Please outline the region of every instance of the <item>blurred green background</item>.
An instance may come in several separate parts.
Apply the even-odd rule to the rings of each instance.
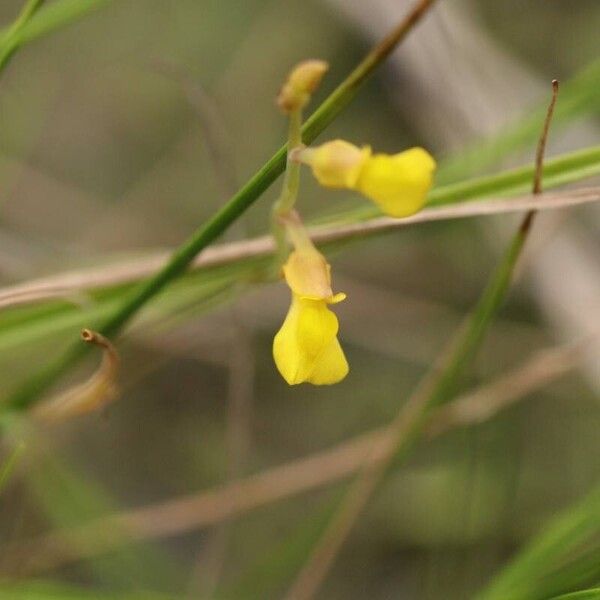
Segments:
[[[3,459],[20,438],[27,444],[0,496],[0,598],[108,597],[277,598],[285,592],[346,486],[339,483],[264,506],[226,522],[134,544],[123,531],[123,549],[36,569],[36,546],[20,556],[19,544],[60,527],[83,524],[90,518],[194,493],[329,447],[390,421],[480,293],[516,217],[501,216],[423,224],[350,246],[332,255],[335,288],[347,292],[348,300],[339,306],[340,337],[352,368],[348,378],[334,387],[286,387],[272,364],[270,343],[287,310],[288,292],[282,283],[258,285],[262,272],[246,271],[236,285],[221,282],[218,270],[185,278],[148,307],[121,345],[123,398],[102,413],[48,427],[20,423],[4,437]],[[66,270],[101,265],[176,246],[226,200],[228,192],[242,184],[285,138],[286,125],[273,100],[290,66],[306,57],[327,59],[332,67],[314,101],[315,106],[407,9],[409,2],[344,0],[112,0],[86,17],[19,50],[0,79],[0,280],[4,286]],[[354,530],[319,597],[331,599],[458,599],[474,597],[523,545],[555,516],[582,499],[600,480],[599,346],[591,343],[581,368],[485,423],[421,442],[408,461],[390,474]],[[443,0],[321,138],[342,137],[387,152],[422,144],[439,158],[441,184],[531,161],[537,134],[501,138],[508,131],[526,131],[527,118],[546,104],[551,78],[560,78],[566,97],[570,81],[586,74],[578,101],[551,134],[550,155],[598,142],[600,7],[597,1]],[[543,217],[516,286],[479,355],[469,383],[473,387],[517,366],[536,350],[584,335],[600,325],[598,208],[584,208]],[[105,293],[0,313],[0,389],[6,393],[73,340]],[[362,203],[346,193],[321,190],[305,175],[298,207],[308,219]],[[584,551],[587,567],[575,578],[581,589],[599,581],[599,549],[600,507],[593,501]],[[265,233],[278,183],[229,232],[228,240]],[[0,22],[8,25],[19,11],[21,1],[2,0]],[[514,598],[543,598],[575,589],[557,583],[550,593],[535,591]],[[93,367],[91,362],[70,379],[77,382]]]

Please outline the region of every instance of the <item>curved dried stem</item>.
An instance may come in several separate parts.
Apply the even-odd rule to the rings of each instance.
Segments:
[[[60,421],[97,410],[116,400],[119,394],[116,382],[119,366],[119,358],[116,350],[110,341],[100,334],[89,329],[83,329],[80,334],[83,341],[101,348],[103,355],[101,364],[88,380],[54,396],[40,403],[32,412],[33,416],[44,421]]]

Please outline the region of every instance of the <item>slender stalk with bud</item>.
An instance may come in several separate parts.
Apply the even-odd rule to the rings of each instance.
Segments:
[[[331,267],[313,244],[295,207],[299,189],[301,163],[308,165],[319,183],[325,187],[356,190],[374,202],[388,215],[398,217],[412,215],[423,207],[432,182],[436,162],[423,148],[413,148],[395,155],[373,154],[369,146],[360,148],[342,140],[335,140],[314,148],[303,146],[301,136],[302,112],[327,69],[325,61],[309,60],[301,63],[293,69],[282,88],[277,100],[278,105],[289,118],[286,172],[282,191],[272,210],[272,229],[276,247],[276,265],[283,265],[282,273],[292,293],[292,302],[284,323],[274,338],[273,355],[279,372],[289,385],[307,382],[318,385],[338,383],[347,375],[350,368],[337,338],[339,324],[336,316],[328,307],[345,299],[345,294],[333,292],[331,284]]]
[[[313,244],[295,207],[298,193],[300,176],[300,164],[291,158],[302,146],[301,139],[302,111],[327,70],[328,66],[324,61],[307,60],[294,67],[283,86],[277,99],[278,106],[289,116],[288,154],[287,165],[282,192],[272,208],[273,232],[277,247],[276,261],[278,265],[283,264],[282,273],[291,291],[291,305],[284,322],[274,339],[273,354],[276,366],[287,383],[291,385],[307,382],[317,385],[337,383],[348,374],[348,364],[337,338],[339,325],[336,315],[329,309],[329,305],[342,301],[346,295],[333,293],[331,285],[331,268],[324,257]],[[288,242],[293,249],[290,254]]]

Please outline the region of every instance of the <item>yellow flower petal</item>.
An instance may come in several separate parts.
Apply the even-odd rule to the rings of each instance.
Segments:
[[[291,305],[283,325],[274,338],[273,349],[274,360],[279,371],[288,384],[293,385],[305,382],[310,382],[318,385],[334,383],[344,378],[348,371],[348,366],[342,350],[337,340],[338,322],[336,315],[329,309],[325,300],[313,300],[305,299],[293,294]]]
[[[322,300],[313,300],[301,298],[295,299],[299,306],[296,332],[298,344],[305,356],[316,358],[337,334],[339,326],[337,317],[327,306],[326,302]]]
[[[295,158],[301,162],[310,166],[317,181],[323,186],[333,188],[354,188],[357,182],[362,169],[371,154],[371,149],[367,146],[360,148],[343,140],[334,140],[317,147],[303,149],[296,153]]]
[[[315,365],[313,370],[306,381],[315,385],[329,385],[337,383],[346,377],[349,371],[349,366],[343,351],[336,336],[324,349]]]
[[[378,204],[383,212],[394,217],[405,217],[417,212],[423,207],[428,192],[431,186],[435,167],[435,162],[431,155],[421,148],[413,148],[392,156],[381,154],[374,155],[366,162],[361,172],[356,186],[358,190]]]

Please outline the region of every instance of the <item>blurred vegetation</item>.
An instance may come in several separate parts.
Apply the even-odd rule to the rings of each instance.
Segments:
[[[270,342],[286,311],[287,293],[274,279],[265,259],[199,271],[178,280],[142,313],[121,343],[123,398],[103,412],[50,427],[16,416],[5,417],[0,482],[0,598],[269,598],[283,595],[341,500],[347,484],[339,483],[242,514],[223,527],[193,528],[178,536],[130,541],[128,531],[107,532],[122,539],[119,548],[36,570],[35,560],[54,551],[43,547],[23,557],[18,545],[62,527],[76,527],[102,516],[206,490],[227,482],[230,465],[230,401],[235,350],[244,345],[252,375],[241,425],[244,439],[237,475],[255,473],[326,448],[390,422],[480,294],[497,262],[497,250],[484,227],[517,220],[501,216],[428,223],[330,248],[337,285],[350,296],[338,312],[352,374],[332,388],[286,387],[272,365]],[[206,118],[187,100],[183,83],[168,70],[180,71],[204,91],[214,106],[235,181],[241,185],[285,138],[285,123],[272,100],[290,64],[311,55],[332,63],[325,87],[315,96],[315,107],[361,58],[370,43],[333,3],[298,0],[199,1],[113,0],[22,47],[12,57],[0,80],[0,171],[1,190],[0,277],[4,286],[63,271],[107,265],[178,245],[226,200],[207,143]],[[392,470],[364,513],[320,594],[324,598],[420,598],[543,599],[580,591],[564,598],[593,598],[600,580],[599,403],[593,379],[577,370],[486,422],[420,441],[407,461]],[[557,75],[563,84],[550,145],[552,155],[582,149],[598,138],[600,9],[593,0],[574,3],[459,2],[463,10],[476,9],[484,33],[543,82]],[[327,131],[326,140],[339,136],[389,151],[423,143],[440,156],[439,184],[432,199],[458,201],[510,194],[530,188],[530,169],[518,182],[482,186],[471,178],[531,163],[547,100],[547,88],[491,137],[464,140],[458,152],[422,135],[411,113],[398,108],[389,89],[398,84],[385,69],[371,81]],[[114,310],[131,284],[121,284],[0,312],[1,388],[6,394],[71,343],[81,327]],[[561,337],[539,304],[526,269],[488,334],[469,374],[468,388],[493,379]],[[355,198],[320,190],[305,176],[299,202],[311,220],[359,220],[373,215]],[[244,217],[227,240],[265,233],[274,190],[269,190]],[[597,249],[598,213],[590,206],[560,216],[594,237],[589,259],[600,269]],[[546,185],[577,181],[598,173],[598,150],[590,149],[589,162],[548,175]],[[84,0],[50,0],[38,11],[80,10]],[[11,24],[23,2],[6,0],[0,4],[0,23]],[[63,383],[78,381],[92,368],[91,363]],[[540,241],[529,251],[545,252]]]

